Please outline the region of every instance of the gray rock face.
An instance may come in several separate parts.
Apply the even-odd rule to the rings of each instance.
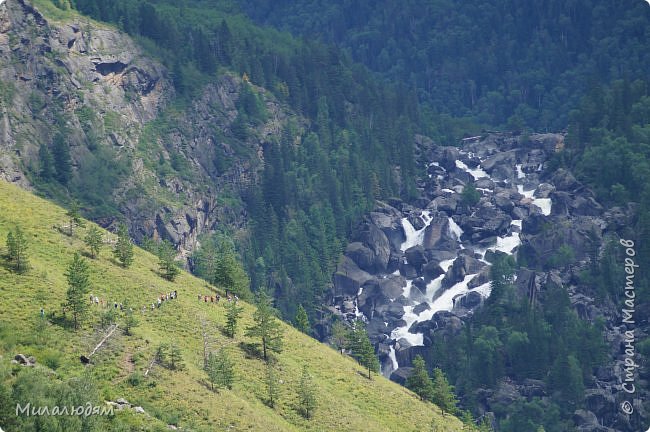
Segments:
[[[459,159],[460,154],[458,148],[449,146],[445,147],[439,147],[433,151],[435,151],[434,156],[434,160],[438,162],[440,166],[444,168],[448,171],[452,171],[456,168],[455,161]]]
[[[363,244],[359,242],[353,242],[348,245],[345,251],[345,255],[349,257],[356,263],[358,267],[366,271],[372,271],[374,264],[374,252],[367,247]]]
[[[369,280],[373,278],[370,274],[360,269],[352,259],[346,256],[343,256],[337,267],[337,270],[333,277],[335,286],[337,292],[346,295],[355,296],[359,290],[359,288]]]
[[[461,281],[468,275],[478,273],[485,265],[485,264],[472,257],[465,255],[461,255],[456,259],[451,267],[447,272],[442,282],[442,286],[444,289],[448,288]]]
[[[390,206],[386,205],[370,213],[369,216],[371,223],[384,232],[393,249],[398,249],[401,244],[405,240],[405,236],[403,228],[401,224],[401,213],[396,209]]]
[[[422,265],[426,264],[427,260],[424,249],[421,245],[417,245],[407,249],[404,253],[405,257],[408,263],[416,269],[416,272],[421,273]]]
[[[397,370],[392,372],[390,376],[390,380],[395,382],[401,385],[405,386],[408,378],[412,373],[413,369],[412,367],[399,367]]]
[[[449,221],[447,216],[443,213],[432,214],[432,219],[430,223],[427,227],[424,232],[423,248],[426,250],[431,250],[435,249],[442,250],[454,250],[455,248],[456,242],[449,233]]]

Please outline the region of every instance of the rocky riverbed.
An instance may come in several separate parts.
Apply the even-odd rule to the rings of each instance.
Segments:
[[[608,323],[608,339],[615,359],[622,336],[613,304],[597,304],[589,292],[583,292],[576,286],[576,277],[602,246],[603,237],[630,223],[634,207],[605,209],[596,201],[593,193],[565,169],[549,170],[549,163],[554,153],[562,149],[564,136],[557,134],[537,134],[524,139],[507,135],[496,134],[465,140],[461,147],[437,147],[420,144],[420,159],[426,167],[426,177],[420,180],[421,198],[411,203],[394,200],[378,204],[359,226],[334,275],[332,309],[348,320],[361,319],[366,322],[368,333],[378,349],[383,375],[403,383],[416,355],[429,351],[434,333],[459,334],[465,323],[490,294],[490,265],[498,254],[515,254],[521,267],[514,277],[518,293],[534,301],[548,283],[566,287],[577,314],[583,319],[592,321],[600,317]],[[622,360],[613,360],[611,365],[598,372],[592,389],[587,390],[586,408],[577,422],[587,430],[600,424],[622,424],[616,409],[620,388]],[[515,398],[528,394],[544,394],[543,382],[509,383]],[[553,260],[561,248],[571,250],[572,264],[556,270]],[[486,412],[492,404],[503,402],[503,389],[482,395]],[[469,204],[463,192],[471,183],[480,195],[478,202]]]

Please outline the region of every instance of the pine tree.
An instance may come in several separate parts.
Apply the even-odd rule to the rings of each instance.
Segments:
[[[224,388],[231,389],[234,381],[234,371],[233,364],[226,350],[222,348],[217,354],[211,352],[208,356],[206,371],[213,390],[215,385],[219,388]]]
[[[175,370],[183,370],[184,366],[182,355],[180,348],[176,344],[172,344],[170,348],[169,355],[169,363],[170,369]]]
[[[443,415],[448,412],[453,414],[456,410],[456,406],[458,402],[453,392],[453,386],[451,386],[443,372],[439,368],[435,368],[433,372],[434,372],[433,380],[434,390],[432,398],[432,401],[441,408]]]
[[[68,235],[73,237],[73,230],[75,226],[79,226],[83,227],[84,225],[83,219],[81,218],[79,206],[77,202],[73,200],[70,208],[66,214],[69,220],[69,231]]]
[[[68,289],[66,293],[66,302],[64,305],[72,314],[75,331],[81,324],[88,312],[89,306],[87,296],[90,290],[89,269],[87,262],[80,256],[78,252],[75,252],[73,259],[68,268],[66,275],[68,282]]]
[[[133,245],[129,237],[127,228],[125,224],[120,224],[118,228],[118,239],[113,253],[115,257],[120,263],[124,268],[128,268],[132,264],[134,252],[133,251]]]
[[[406,383],[406,387],[413,391],[419,396],[421,400],[431,400],[434,393],[433,383],[426,368],[426,364],[422,356],[418,354],[413,362],[414,369],[411,374],[407,379]]]
[[[375,354],[375,350],[369,339],[368,335],[364,330],[365,337],[361,339],[361,343],[359,351],[360,361],[361,365],[365,367],[368,371],[368,378],[371,379],[371,372],[379,372],[379,362]]]
[[[155,361],[159,364],[163,366],[165,365],[168,357],[169,351],[169,345],[165,343],[161,343],[161,344],[157,346],[155,354]]]
[[[272,305],[270,297],[262,290],[258,296],[257,309],[253,316],[254,324],[246,329],[246,337],[260,338],[262,346],[264,360],[268,362],[268,350],[275,352],[280,352],[282,348],[283,333],[280,325],[276,317],[276,312]]]
[[[39,148],[39,175],[43,180],[48,181],[55,177],[56,172],[54,165],[54,160],[50,151],[46,144],[42,143]]]
[[[63,186],[67,185],[72,176],[72,162],[70,154],[70,149],[68,144],[59,132],[55,137],[52,151],[52,155],[56,170],[55,177]]]
[[[176,256],[176,252],[172,244],[169,241],[165,240],[159,245],[157,253],[159,260],[159,267],[162,275],[166,280],[173,281],[180,272],[180,270],[175,260]]]
[[[132,334],[132,330],[140,324],[135,315],[133,310],[126,302],[124,303],[126,312],[125,311],[124,331],[127,336]]]
[[[238,322],[240,316],[243,311],[243,308],[239,307],[235,301],[230,301],[225,304],[226,312],[226,320],[225,331],[226,335],[230,338],[234,338]]]
[[[269,407],[274,408],[275,404],[279,398],[279,381],[277,377],[274,365],[270,362],[266,362],[266,375],[265,379],[267,394],[267,398],[266,403]]]
[[[306,364],[303,368],[298,390],[299,404],[301,414],[306,418],[311,418],[316,407],[316,392],[315,385],[309,373]]]
[[[15,272],[21,274],[26,272],[29,268],[29,264],[27,252],[28,244],[27,246],[27,241],[20,227],[16,227],[13,232],[11,230],[7,236],[7,252],[8,262]]]
[[[299,305],[297,311],[295,319],[295,325],[297,329],[306,334],[310,335],[310,325],[308,316],[305,310],[302,305]]]
[[[342,321],[338,320],[332,325],[332,342],[338,351],[339,350],[342,355],[344,350],[348,344],[349,334],[350,334],[349,330],[345,324],[344,325]]]
[[[379,362],[375,354],[375,350],[370,340],[364,325],[361,321],[356,321],[350,334],[348,347],[351,349],[353,357],[365,368],[368,370],[368,378],[371,379],[371,372],[379,372]]]
[[[96,226],[92,225],[89,229],[84,239],[85,244],[90,250],[91,257],[94,259],[99,255],[101,247],[103,243],[100,229]]]

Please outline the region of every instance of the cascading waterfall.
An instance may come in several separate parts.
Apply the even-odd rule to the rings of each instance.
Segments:
[[[404,306],[404,314],[402,318],[404,325],[396,328],[390,333],[391,344],[388,356],[390,363],[383,372],[387,376],[399,368],[395,346],[395,342],[404,341],[412,346],[418,346],[423,345],[423,334],[408,332],[414,324],[430,320],[436,312],[453,310],[456,305],[455,299],[471,291],[477,292],[484,298],[490,297],[491,289],[491,283],[485,283],[472,289],[467,286],[477,274],[468,274],[460,281],[445,290],[440,292],[445,275],[459,256],[455,258],[441,261],[439,265],[443,271],[441,275],[431,281],[426,285],[425,300],[429,307],[418,314],[414,312],[416,305],[414,301],[410,300],[410,304]],[[523,221],[519,219],[511,221],[510,234],[496,238],[496,243],[491,246],[482,248],[473,247],[474,251],[479,254],[483,263],[490,265],[484,258],[487,251],[500,251],[507,254],[512,255],[521,243],[520,233]],[[424,221],[424,227],[419,230],[415,229],[407,217],[401,221],[406,238],[399,248],[403,252],[414,246],[423,245],[426,228],[430,225],[433,219],[429,211],[422,211],[421,216]],[[543,215],[550,215],[552,203],[550,198],[534,198],[535,190],[525,190],[523,184],[517,184],[518,192],[540,209]],[[470,174],[474,180],[484,179],[491,180],[491,176],[479,166],[470,169],[463,161],[456,160],[454,165]],[[460,251],[466,247],[460,242],[464,232],[453,218],[449,217],[448,229],[451,236],[458,241]],[[526,176],[522,168],[522,164],[515,164],[517,183],[524,183]],[[405,298],[410,299],[413,284],[413,280],[408,279],[402,293]],[[484,194],[494,193],[491,189],[478,188]],[[450,189],[441,189],[445,193],[451,194],[458,193]],[[432,162],[431,165],[442,168],[437,162]],[[398,270],[393,274],[399,274]]]

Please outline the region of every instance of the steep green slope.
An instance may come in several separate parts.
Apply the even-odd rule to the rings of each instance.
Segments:
[[[236,338],[231,341],[220,332],[225,321],[223,303],[216,305],[197,301],[197,295],[211,293],[206,283],[183,272],[174,283],[165,281],[157,274],[158,264],[154,256],[140,249],[135,250],[135,263],[128,269],[119,268],[105,245],[98,259],[90,260],[92,293],[103,299],[133,305],[140,324],[129,337],[118,330],[92,358],[93,364],[86,368],[78,360],[80,355],[89,353],[104,335],[98,324],[101,307],[92,305],[90,321],[77,333],[61,325],[61,307],[66,291],[65,270],[75,251],[84,250],[82,239],[87,228],[78,228],[72,239],[56,228],[67,223],[65,211],[8,183],[0,182],[0,238],[5,239],[9,230],[18,225],[27,235],[31,268],[25,276],[11,273],[6,266],[0,268],[0,374],[6,387],[16,382],[29,369],[22,366],[9,366],[8,360],[18,353],[35,356],[38,368],[54,382],[81,375],[85,368],[96,381],[101,400],[113,400],[122,397],[144,408],[147,414],[135,414],[129,410],[119,412],[116,419],[107,426],[116,430],[155,429],[169,423],[176,423],[185,430],[320,431],[424,431],[435,421],[444,430],[461,430],[461,423],[452,416],[442,417],[435,406],[421,402],[409,391],[381,377],[364,378],[361,367],[348,358],[283,324],[285,335],[285,351],[274,356],[280,381],[280,399],[274,410],[265,406],[264,362],[243,348],[253,340],[242,336],[244,327],[250,324],[253,307],[244,303],[245,312]],[[236,380],[232,390],[210,391],[202,367],[202,320],[213,339],[212,349],[226,349],[234,361]],[[316,383],[318,406],[312,419],[304,420],[297,411],[297,387],[303,365],[308,367]],[[171,371],[156,365],[147,378],[140,377],[148,367],[157,345],[164,342],[177,344],[181,349],[186,368],[182,371]],[[178,290],[178,299],[167,302],[159,309],[142,313],[140,307],[151,304],[161,293]],[[45,308],[47,322],[44,328],[39,327],[39,309]],[[106,239],[114,238],[113,234],[105,234]],[[19,430],[31,430],[24,424]]]

